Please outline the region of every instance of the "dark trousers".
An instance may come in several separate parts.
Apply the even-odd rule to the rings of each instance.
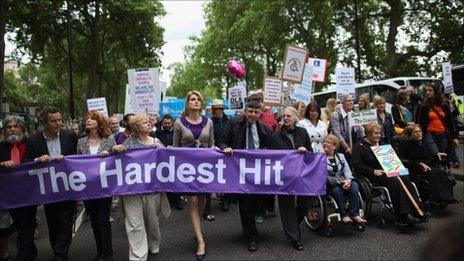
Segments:
[[[34,242],[34,234],[36,226],[36,218],[37,206],[29,206],[25,207],[17,208],[9,211],[13,219],[14,223],[16,227],[17,235],[17,254],[15,260],[22,261],[26,261],[35,260],[37,254],[37,250],[36,246]]]
[[[263,195],[261,196],[260,197],[260,205],[258,211],[264,215],[266,211],[270,212],[274,212],[275,210],[275,196],[273,195]]]
[[[98,255],[100,257],[105,261],[113,259],[112,240],[111,222],[109,221],[112,202],[111,196],[110,198],[104,198],[84,201],[85,210],[89,215],[94,236]]]
[[[351,186],[348,190],[344,190],[342,186],[338,186],[334,187],[328,185],[327,190],[329,194],[333,197],[339,207],[339,211],[342,216],[348,215],[353,216],[358,216],[359,214],[360,200],[358,192],[359,190],[358,184],[356,181],[352,180]],[[348,195],[349,206],[347,210],[346,206],[346,201],[344,195]]]
[[[181,203],[182,200],[181,195],[182,194],[176,193],[166,193],[167,196],[170,204],[171,206],[172,207],[173,207]]]
[[[418,182],[418,178],[421,178],[427,180],[430,188],[429,195],[421,195],[422,199],[425,200],[431,199],[432,201],[439,202],[453,198],[454,198],[453,191],[453,184],[451,184],[449,178],[448,179],[449,174],[445,171],[438,168],[432,167],[430,171],[424,172],[418,169],[414,170],[415,171],[410,171],[410,177],[414,182]]]
[[[289,240],[294,241],[299,240],[301,235],[300,231],[299,226],[307,212],[309,208],[309,202],[310,198],[305,196],[278,196],[279,209],[284,232]]]
[[[49,238],[51,246],[54,252],[54,260],[67,260],[69,248],[72,240],[72,230],[75,212],[76,210],[76,203],[73,201],[62,201],[64,202],[59,202],[45,205],[44,207],[46,216],[49,233]]]
[[[244,235],[248,238],[256,237],[258,233],[257,228],[255,222],[255,216],[258,210],[260,202],[260,197],[255,195],[239,195],[238,197],[241,222]]]
[[[387,176],[383,175],[383,176],[372,178],[368,178],[374,183],[385,187],[388,189],[391,199],[396,215],[414,214],[413,206],[406,193],[402,187],[397,177],[388,178]],[[400,176],[409,191],[414,198],[418,205],[420,204],[414,189],[408,176]]]
[[[205,194],[205,204],[203,212],[203,215],[210,215],[212,213],[211,208],[211,194]]]

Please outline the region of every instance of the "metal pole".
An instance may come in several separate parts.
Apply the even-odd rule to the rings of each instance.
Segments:
[[[358,18],[358,4],[357,0],[354,0],[355,10],[355,30],[356,46],[357,64],[357,81],[360,83],[362,81],[361,76],[361,70],[360,51],[359,37]]]
[[[72,119],[76,119],[75,115],[75,111],[74,96],[73,89],[72,58],[72,40],[71,21],[71,17],[69,1],[66,1],[67,9],[67,13],[68,35],[67,39],[68,47],[68,53],[67,51],[68,57],[67,55],[68,63],[69,87],[69,105],[70,115]]]

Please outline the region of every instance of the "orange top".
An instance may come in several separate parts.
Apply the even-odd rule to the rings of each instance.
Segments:
[[[445,131],[445,127],[441,119],[439,118],[444,119],[445,117],[445,112],[439,107],[434,107],[434,108],[430,110],[428,117],[429,117],[429,123],[427,127],[427,132],[432,133],[444,133]],[[438,112],[440,116],[441,117],[438,116],[436,112]]]

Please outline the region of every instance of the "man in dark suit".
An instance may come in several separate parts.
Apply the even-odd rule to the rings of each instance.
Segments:
[[[261,112],[261,105],[256,101],[249,101],[246,106],[244,116],[239,116],[229,121],[223,131],[222,135],[218,144],[220,149],[224,151],[227,155],[232,155],[234,149],[265,149],[270,147],[270,140],[271,130],[264,124],[258,120]],[[240,214],[243,232],[247,240],[248,248],[249,251],[257,251],[257,242],[256,242],[258,233],[255,221],[255,216],[261,200],[259,195],[240,195],[238,197]]]
[[[5,168],[11,168],[22,163],[26,150],[26,144],[25,127],[22,119],[17,116],[13,115],[11,116],[7,116],[3,121],[4,131],[4,141],[0,143],[0,169]],[[9,211],[14,221],[17,233],[17,250],[16,260],[33,260],[37,255],[37,249],[34,243],[34,233],[36,225],[36,217],[37,205],[33,206],[21,207]]]
[[[40,162],[49,162],[55,159],[61,161],[64,155],[69,155],[76,154],[76,150],[78,137],[71,131],[62,129],[62,118],[58,109],[53,107],[46,107],[39,115],[39,119],[44,128],[44,130],[35,134],[28,139],[27,144],[25,159],[29,161]],[[67,260],[68,252],[72,238],[72,231],[73,221],[76,205],[74,201],[64,201],[44,205],[49,233],[49,237],[55,260]]]

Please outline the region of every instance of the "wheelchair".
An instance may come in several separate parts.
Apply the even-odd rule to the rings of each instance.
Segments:
[[[391,220],[396,227],[400,228],[400,232],[404,227],[409,227],[412,225],[405,225],[400,223],[395,214],[395,212],[390,195],[390,193],[386,187],[382,186],[374,186],[365,176],[354,175],[359,182],[360,186],[359,192],[360,191],[362,198],[364,202],[364,206],[365,216],[369,219],[375,219],[377,226],[382,229],[386,228],[387,220]],[[422,202],[418,188],[414,182],[411,182],[414,191],[412,191],[417,197],[420,205]],[[379,205],[379,210],[374,217],[372,210],[374,205]]]
[[[327,236],[327,237],[331,237],[333,234],[333,227],[336,222],[341,222],[341,216],[339,212],[339,207],[336,201],[331,195],[327,194],[322,196],[316,196],[312,197],[310,202],[310,206],[307,213],[304,218],[305,223],[308,227],[310,229],[317,232],[321,232]],[[359,190],[360,206],[359,215],[364,218],[365,208],[365,203]],[[364,231],[366,224],[364,223],[357,223],[355,222],[353,223],[358,231]]]

